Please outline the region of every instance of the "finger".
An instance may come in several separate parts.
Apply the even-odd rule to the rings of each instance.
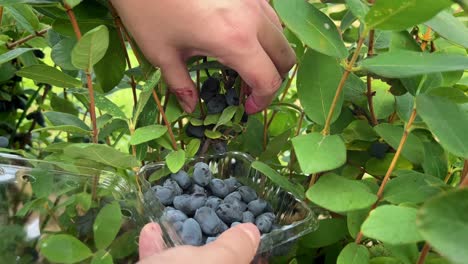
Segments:
[[[278,90],[282,82],[281,76],[272,61],[260,45],[258,42],[257,44],[247,50],[249,52],[244,52],[228,58],[220,58],[224,64],[236,70],[242,78],[251,89],[251,93],[245,104],[245,109],[247,114],[252,114],[261,111],[269,105],[273,99],[276,91]]]
[[[199,248],[200,254],[206,262],[204,263],[219,263],[221,262],[227,264],[250,263],[256,254],[260,240],[260,233],[256,226],[250,223],[245,224],[241,224],[229,229],[223,233],[214,242],[210,243],[203,247]]]
[[[289,43],[283,34],[281,30],[274,26],[272,22],[267,19],[264,19],[258,33],[258,38],[261,45],[266,52],[274,63],[276,67],[282,76],[286,75],[296,62],[296,57],[294,52]]]
[[[188,72],[186,65],[180,56],[167,56],[164,60],[159,63],[162,71],[163,76],[169,86],[171,92],[175,94],[182,108],[188,113],[192,113],[195,109],[196,105],[198,101],[198,94],[194,84]]]
[[[140,233],[139,240],[139,255],[140,259],[144,259],[154,254],[161,252],[164,248],[164,243],[162,239],[162,231],[159,225],[155,223],[149,223],[143,227]]]
[[[282,30],[282,24],[276,13],[269,3],[269,2],[264,0],[260,0],[261,3],[260,4],[262,8],[266,15],[269,19],[278,29]]]

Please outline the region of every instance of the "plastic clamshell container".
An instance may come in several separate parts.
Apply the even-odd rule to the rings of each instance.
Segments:
[[[120,205],[124,222],[122,227],[138,231],[148,221],[147,212],[143,212],[142,197],[135,187],[130,181],[109,171],[100,170],[63,163],[29,159],[16,155],[0,153],[0,195],[16,194],[21,192],[25,198],[25,202],[40,197],[46,198],[50,204],[56,202],[60,204],[75,194],[85,192],[92,195],[91,186],[96,183],[96,193],[99,194],[101,206],[109,202],[117,201]],[[43,225],[44,218],[35,213],[16,216],[24,219],[22,226],[25,233],[24,244],[39,238],[44,235],[40,227]],[[8,218],[13,216],[1,206],[2,196],[0,196],[0,227],[8,228]],[[93,234],[92,227],[83,231],[78,231],[89,235]],[[137,248],[137,239],[128,241],[129,245],[133,242],[133,248]],[[18,252],[16,258],[21,263],[22,253]],[[49,230],[56,225],[52,222],[51,226],[45,226]],[[38,259],[34,263],[42,263],[43,260]],[[80,225],[79,221],[75,221],[73,225]],[[19,209],[25,204],[21,203]],[[2,256],[0,251],[0,260]]]
[[[316,216],[306,203],[280,187],[263,174],[251,167],[251,163],[255,160],[245,153],[235,152],[227,152],[227,153],[194,158],[185,165],[184,169],[191,177],[193,169],[193,165],[198,162],[204,162],[208,164],[214,178],[225,179],[231,176],[236,177],[239,182],[254,189],[260,197],[270,203],[276,216],[275,224],[281,225],[281,228],[262,235],[260,245],[258,249],[257,256],[253,262],[262,262],[271,257],[285,254],[288,248],[288,244],[292,243],[302,236],[318,229],[318,221]],[[145,212],[152,214],[147,217],[153,221],[159,223],[163,231],[164,240],[167,247],[173,247],[184,244],[171,223],[165,220],[162,215],[165,207],[159,202],[151,188],[152,186],[160,184],[170,176],[166,176],[154,182],[147,181],[153,173],[162,170],[169,170],[164,162],[147,164],[141,168],[139,175],[142,180],[142,186],[144,194],[144,202]]]

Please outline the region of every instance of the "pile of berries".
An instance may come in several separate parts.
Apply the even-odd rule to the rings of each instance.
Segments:
[[[162,185],[157,185],[152,187],[156,197],[166,207],[163,213],[162,220],[170,222],[185,244],[199,246],[213,241],[223,232],[229,228],[241,223],[254,223],[262,234],[267,233],[280,227],[274,224],[276,217],[270,204],[259,197],[253,189],[240,183],[236,178],[232,177],[222,180],[213,177],[207,163],[199,162],[194,165],[193,178],[182,170],[169,176]]]

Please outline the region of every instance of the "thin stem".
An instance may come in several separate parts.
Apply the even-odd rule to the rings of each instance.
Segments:
[[[79,27],[74,13],[72,9],[68,4],[65,3],[63,4],[66,10],[68,16],[72,25],[74,31],[78,41],[79,40],[80,40],[82,36],[81,32]]]
[[[179,119],[178,122],[179,131],[179,135],[182,135],[183,131],[183,123],[181,119]],[[184,151],[185,150],[185,146],[183,140],[180,140],[181,147]]]
[[[6,45],[8,49],[12,49],[34,38],[42,36],[51,28],[49,27],[27,36],[14,42],[8,43]],[[1,25],[1,21],[0,23]]]
[[[356,62],[363,44],[365,37],[367,33],[365,30],[363,34],[358,41],[356,49],[350,61],[347,66],[343,75],[340,81],[333,100],[322,132],[323,135],[329,135],[330,131],[331,122],[333,115],[334,111],[336,107],[342,91],[345,83],[350,74],[355,63]]]
[[[42,105],[43,105],[48,93],[51,89],[51,87],[52,86],[46,85],[44,89],[43,96],[42,94],[41,100],[38,107],[37,111],[41,111],[41,109]],[[31,134],[32,130],[34,129],[37,122],[36,123],[36,119],[33,119],[33,120],[30,127],[28,131],[28,134]]]
[[[311,177],[308,188],[310,189],[317,180],[318,176],[318,173],[314,173]]]
[[[423,247],[421,251],[420,255],[418,259],[417,264],[424,264],[425,262],[426,257],[429,252],[430,248],[431,248],[429,244],[426,242]]]
[[[290,173],[289,177],[291,180],[292,176],[292,168],[293,164],[295,161],[296,157],[295,153],[293,149],[291,149],[291,156],[289,161],[288,168]],[[304,116],[305,115],[303,111],[300,115],[298,123],[295,134],[295,136],[298,136],[301,130],[303,122]]]
[[[90,101],[90,105],[89,109],[92,125],[93,131],[92,135],[93,143],[97,144],[98,142],[98,132],[96,115],[95,106],[94,90],[92,80],[91,73],[88,71],[86,71],[87,85],[88,88]]]
[[[268,120],[267,115],[268,113],[266,108],[263,112],[264,112],[264,121],[263,138],[263,148],[264,152],[266,150],[267,142],[267,136],[268,132],[267,134],[268,129],[267,124]]]
[[[378,197],[377,201],[373,204],[369,213],[376,208],[378,203],[381,201],[383,194],[384,189],[392,173],[401,154],[403,148],[406,142],[408,136],[410,132],[410,129],[417,115],[416,108],[414,107],[411,113],[411,115],[409,119],[407,124],[406,124],[404,132],[392,161],[384,177],[377,193],[377,197]],[[359,231],[358,235],[355,240],[356,244],[360,244],[362,237],[362,231]]]
[[[130,59],[128,54],[123,35],[124,27],[120,18],[117,13],[117,12],[111,2],[112,1],[108,1],[109,7],[111,12],[114,19],[114,23],[117,27],[119,32],[118,33],[119,40],[123,49],[128,68],[131,69],[132,67]],[[130,84],[132,89],[132,93],[134,104],[134,108],[136,107],[137,103],[136,84],[135,79],[133,75],[130,75],[130,80],[131,78]]]
[[[159,98],[157,94],[154,90],[152,91],[153,97],[161,114],[165,124],[168,130],[168,132],[170,136],[172,145],[175,151],[176,150],[178,149],[177,145],[172,129],[171,124],[168,120],[166,115],[164,111]]]
[[[291,87],[292,82],[297,73],[298,67],[298,65],[296,65],[290,78],[289,78],[287,83],[285,89],[282,94],[279,101],[282,102],[283,102],[288,92],[290,87]],[[268,122],[267,127],[268,129],[271,124],[273,120],[277,113],[277,112],[275,109],[272,113],[272,115]]]
[[[468,160],[465,160],[464,163],[463,169],[461,173],[461,183],[460,185],[464,187],[467,186],[468,186]]]
[[[201,93],[200,73],[200,71],[198,68],[196,71],[196,83],[199,95]],[[202,119],[206,116],[205,110],[203,106],[201,97],[199,96],[198,101],[200,108],[201,115]],[[200,63],[200,61],[198,59],[196,63],[198,66]]]
[[[367,91],[366,95],[368,100],[369,111],[371,116],[371,122],[373,126],[376,126],[378,123],[375,113],[374,109],[373,100],[374,93],[372,90],[372,78],[370,74],[367,74]],[[370,30],[369,35],[369,44],[367,56],[368,58],[373,56],[374,48],[374,40],[375,30]]]
[[[4,7],[2,6],[0,6],[0,27],[2,23],[2,22]]]

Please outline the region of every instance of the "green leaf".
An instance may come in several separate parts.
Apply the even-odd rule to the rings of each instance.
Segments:
[[[405,244],[418,242],[423,240],[416,228],[416,219],[417,209],[408,207],[389,205],[382,205],[373,210],[366,221],[362,224],[362,231],[365,236],[382,241],[382,242],[392,244]]]
[[[458,19],[453,16],[450,12],[446,11],[440,12],[434,17],[425,23],[429,27],[440,35],[448,40],[463,46],[463,47],[468,48],[468,30],[466,26]]]
[[[50,195],[52,191],[51,187],[54,183],[54,179],[50,173],[46,170],[39,168],[34,168],[28,173],[36,179],[35,181],[31,183],[31,186],[35,197],[46,197]]]
[[[95,244],[98,249],[102,250],[108,247],[112,242],[115,238],[120,229],[122,222],[122,217],[120,205],[116,202],[108,204],[101,209],[96,217],[93,225],[93,229]]]
[[[377,119],[384,119],[390,116],[394,112],[395,108],[395,98],[390,91],[390,87],[386,84],[379,80],[373,80],[372,84],[373,86],[373,90],[375,91],[375,95],[373,100],[374,108],[374,112]]]
[[[151,174],[148,180],[151,182],[153,182],[157,181],[162,178],[172,173],[171,172],[167,167],[162,167]]]
[[[404,78],[400,79],[400,80],[404,86],[412,95],[416,95],[420,93],[425,93],[430,91],[433,89],[441,86],[443,81],[443,78],[441,73],[433,73],[431,74],[430,74],[419,76],[412,77],[408,78]]]
[[[346,216],[348,230],[352,238],[356,238],[357,235],[361,229],[362,224],[366,219],[370,210],[370,208],[365,208],[367,209],[357,210],[351,211],[347,213],[347,218]]]
[[[217,139],[221,137],[222,135],[222,133],[218,131],[214,131],[207,129],[205,129],[204,133],[206,137],[210,138],[211,139]]]
[[[376,1],[366,16],[366,22],[369,28],[377,28],[385,30],[403,30],[412,26],[423,22],[433,17],[439,12],[450,5],[452,1],[446,0],[393,0],[391,1]]]
[[[133,124],[136,124],[140,115],[149,99],[152,95],[153,90],[160,80],[161,74],[160,70],[157,70],[151,75],[142,88],[137,104],[136,109],[133,116]]]
[[[365,184],[356,180],[351,180],[332,173],[328,173],[320,177],[319,179],[306,193],[307,198],[314,203],[318,204],[320,206],[335,212],[342,213],[362,209],[369,207],[377,200],[377,196],[371,192]]]
[[[175,96],[170,96],[167,104],[165,113],[168,120],[171,123],[177,120],[182,116],[183,112],[183,111]]]
[[[395,155],[394,153],[387,153],[383,159],[378,159],[374,157],[368,160],[365,164],[365,168],[367,172],[368,173],[372,175],[381,176],[385,175]],[[412,163],[410,162],[406,159],[404,157],[400,156],[395,166],[395,170],[411,170],[413,167]]]
[[[369,263],[372,264],[402,264],[402,262],[396,258],[392,257],[384,256],[379,256],[381,257],[376,257],[371,259]]]
[[[37,65],[33,65],[25,67],[18,71],[16,75],[31,79],[37,82],[50,84],[51,85],[60,87],[67,88],[81,87],[82,85],[80,81],[64,73],[57,69],[47,65],[41,64]]]
[[[434,89],[429,92],[430,95],[440,97],[444,97],[455,103],[460,104],[468,103],[468,96],[461,90],[457,88],[451,87],[440,87],[435,89]]]
[[[365,59],[361,64],[362,68],[369,71],[385,77],[394,78],[401,78],[436,72],[445,72],[461,70],[468,68],[468,57],[464,55],[451,54],[426,53],[398,50],[384,53],[369,59]]]
[[[92,256],[91,250],[84,244],[76,238],[70,235],[64,234],[60,234],[58,235],[51,235],[40,241],[39,248],[42,255],[46,257],[49,261],[53,262],[64,263],[74,263],[82,261]]]
[[[32,8],[32,7],[29,6],[25,4],[17,4],[13,5],[10,5],[6,7],[6,11],[13,17],[15,22],[22,28],[29,32],[29,33],[34,34],[35,32],[40,30],[40,25],[39,21]]]
[[[347,245],[344,248],[340,253],[337,260],[337,264],[364,264],[369,263],[370,256],[369,252],[365,246],[356,244],[357,243],[352,242]]]
[[[306,114],[313,121],[323,126],[325,123],[343,71],[335,58],[324,55],[312,50],[308,50],[303,57],[297,75],[297,86],[298,96]],[[344,98],[344,94],[342,92],[332,117],[332,123],[336,120],[340,114]],[[320,64],[320,68],[316,66]],[[281,1],[285,2],[289,1]]]
[[[448,159],[447,154],[440,144],[433,139],[432,135],[429,131],[425,131],[425,136],[419,135],[418,136],[422,141],[424,146],[425,158],[423,163],[421,164],[423,168],[425,173],[436,177],[440,179],[445,179],[448,172]]]
[[[177,173],[183,166],[185,162],[185,151],[181,149],[177,150],[170,153],[166,156],[166,162],[167,166],[172,173]]]
[[[468,236],[468,189],[465,188],[444,193],[428,201],[418,212],[417,224],[418,230],[424,239],[437,251],[454,263],[465,263],[468,258],[468,252],[466,249],[466,244]]]
[[[369,11],[369,8],[367,4],[360,0],[345,0],[346,4],[348,8],[360,21],[364,22],[366,16]]]
[[[273,161],[278,160],[279,153],[289,145],[288,140],[291,134],[291,130],[287,130],[280,135],[275,137],[268,143],[266,148],[264,152],[260,155],[259,160],[265,162]]]
[[[391,32],[391,36],[390,51],[401,50],[420,52],[421,51],[421,47],[419,45],[408,31],[404,30],[405,31],[397,31]]]
[[[220,115],[221,114],[210,114],[206,116],[203,123],[206,127],[206,125],[216,124],[218,122]]]
[[[295,184],[291,182],[284,176],[280,174],[275,170],[270,167],[264,163],[259,161],[254,161],[251,165],[252,168],[258,170],[258,171],[266,176],[272,181],[285,190],[290,192],[295,196],[301,199],[305,198],[304,197],[304,191],[302,187],[302,186]]]
[[[301,238],[300,242],[301,246],[308,248],[319,248],[331,245],[345,238],[347,233],[346,224],[345,220],[341,218],[333,218],[329,219],[324,219],[319,222],[319,228],[315,231]]]
[[[42,128],[38,128],[33,130],[34,132],[49,131],[49,130],[56,131],[61,131],[65,132],[78,134],[83,135],[91,135],[92,133],[92,131],[90,130],[86,130],[76,126],[70,125],[60,125],[56,126],[47,126]]]
[[[384,190],[383,199],[394,204],[409,203],[417,204],[423,202],[439,193],[441,190],[439,186],[444,185],[444,183],[441,179],[414,171],[397,171],[394,173],[398,176],[390,180],[387,184]]]
[[[96,252],[92,260],[91,259],[91,264],[113,264],[113,260],[112,257],[109,252],[107,252],[104,250],[98,250],[100,251]]]
[[[120,41],[117,30],[111,29],[109,32],[109,46],[106,52],[104,57],[98,62],[94,66],[94,71],[96,75],[96,79],[101,88],[104,93],[111,91],[114,87],[118,85],[123,78],[126,66],[125,52]],[[113,65],[110,67],[108,66]]]
[[[71,58],[71,52],[70,52],[76,44],[77,42],[75,38],[65,38],[61,40],[58,43],[52,47],[51,57],[55,64],[56,64],[60,67],[65,70],[76,70],[76,67],[72,65]]]
[[[129,168],[138,167],[139,165],[138,161],[132,156],[128,154],[119,151],[109,146],[101,144],[96,144],[76,143],[78,144],[73,144],[64,148],[64,153],[67,157],[72,158],[82,158],[108,165],[112,167],[121,168]]]
[[[0,65],[11,60],[16,58],[25,53],[34,50],[38,50],[34,48],[16,48],[0,55]]]
[[[402,155],[407,159],[416,164],[421,164],[424,160],[424,147],[421,141],[418,137],[411,133],[409,133],[406,142],[402,150]],[[392,125],[387,123],[382,123],[374,127],[375,131],[391,146],[396,150],[404,133],[404,128],[399,126]]]
[[[306,174],[310,174],[334,169],[339,167],[345,163],[346,159],[346,148],[344,143],[338,135],[332,135],[324,136],[319,133],[315,132],[307,135],[303,135],[293,138],[292,141],[295,152],[302,171]]]
[[[110,254],[111,252],[113,258],[117,259],[121,259],[126,257],[130,255],[136,251],[138,247],[136,242],[132,243],[131,241],[136,241],[137,234],[138,234],[136,230],[129,230],[116,238],[112,244],[110,248]]]
[[[228,107],[224,109],[215,126],[212,130],[216,130],[219,126],[227,124],[234,116],[238,108],[237,106],[228,106]]]
[[[86,71],[90,71],[93,66],[97,63],[104,57],[109,45],[109,32],[106,26],[101,25],[85,33],[75,46],[72,51],[71,57],[72,59],[72,63],[76,68],[81,69]]]
[[[95,104],[97,108],[106,112],[111,115],[115,118],[120,118],[124,120],[128,120],[125,114],[115,103],[110,100],[105,96],[101,94],[96,93],[94,94],[95,100]]]
[[[74,115],[78,115],[78,110],[76,109],[74,104],[70,101],[58,96],[54,94],[51,94],[50,103],[50,105],[54,111],[58,112],[62,112]]]
[[[468,133],[466,133],[468,126],[468,112],[464,110],[462,106],[454,103],[448,99],[440,97],[421,94],[416,99],[417,110],[419,114],[431,131],[438,139],[440,143],[445,149],[454,154],[461,157],[468,158],[468,145],[465,143],[468,142]]]
[[[201,144],[201,140],[199,139],[192,139],[186,147],[186,152],[187,158],[191,158],[195,156],[197,153],[199,149]]]
[[[352,142],[358,140],[363,141],[367,141],[371,142],[375,141],[378,137],[377,133],[374,130],[369,124],[367,121],[363,120],[355,120],[352,122],[343,130],[342,135],[343,139],[347,142]]]
[[[158,125],[151,125],[149,126],[143,127],[136,129],[134,134],[132,136],[129,143],[132,145],[136,145],[153,140],[160,137],[166,133],[167,132],[167,128],[166,126]]]
[[[282,20],[292,32],[294,32],[309,48],[330,56],[341,58],[345,58],[348,54],[347,50],[342,41],[335,25],[331,19],[312,5],[305,1],[299,0],[292,0],[288,1],[278,0],[273,1],[275,8]]]
[[[49,112],[45,112],[43,113],[46,118],[50,121],[53,126],[74,126],[86,131],[90,131],[91,130],[82,120],[75,116],[70,114],[58,112],[54,112],[50,111]]]

